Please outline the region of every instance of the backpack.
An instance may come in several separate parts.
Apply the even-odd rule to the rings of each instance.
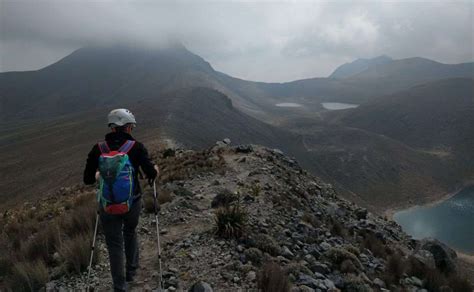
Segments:
[[[128,140],[116,151],[111,151],[106,142],[100,142],[98,145],[101,152],[99,159],[99,170],[100,176],[98,193],[97,195],[99,204],[103,207],[104,211],[109,214],[125,214],[130,210],[133,203],[133,199],[135,186],[134,177],[135,170],[131,162],[127,153],[131,150],[136,141]]]

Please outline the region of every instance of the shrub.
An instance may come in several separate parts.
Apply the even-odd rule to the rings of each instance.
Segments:
[[[358,248],[351,244],[344,244],[343,247],[344,249],[357,256],[361,255],[360,254],[360,252],[359,248]]]
[[[448,286],[454,291],[472,291],[473,287],[472,286],[467,279],[466,279],[454,274],[448,277],[439,270],[435,268],[430,268],[425,266],[414,258],[415,257],[410,257],[406,263],[407,269],[407,274],[411,276],[415,276],[423,280],[424,286],[427,290],[432,291],[443,291],[444,287]]]
[[[309,275],[313,274],[311,270],[307,267],[301,263],[296,263],[292,262],[294,263],[289,263],[285,268],[286,274],[290,275],[290,274],[294,276],[296,278],[298,278],[300,274],[304,274]]]
[[[340,265],[340,271],[343,273],[353,273],[357,272],[357,269],[351,260],[345,259]]]
[[[211,203],[211,207],[214,208],[223,207],[227,207],[231,205],[234,202],[238,200],[238,196],[234,194],[234,193],[227,189],[223,189],[218,192],[218,193],[213,199]]]
[[[172,192],[168,190],[160,189],[159,192],[157,199],[159,204],[161,205],[169,202],[173,201],[173,192]]]
[[[173,157],[175,157],[176,152],[175,149],[169,148],[165,150],[164,150],[162,154],[162,158]]]
[[[277,256],[281,254],[281,249],[280,247],[273,237],[268,236],[270,235],[262,234],[258,234],[255,238],[255,246],[259,249],[263,251],[268,253],[273,256]]]
[[[247,213],[241,206],[240,202],[237,202],[235,205],[218,208],[215,212],[216,233],[221,236],[225,238],[240,238],[244,233],[245,228],[247,223]]]
[[[254,264],[258,266],[259,265],[262,263],[263,255],[261,251],[259,249],[255,248],[251,247],[253,248],[246,249],[244,252],[244,253],[246,260],[250,261]]]
[[[250,187],[250,194],[251,192],[252,196],[257,197],[260,195],[262,187],[261,189],[261,187],[259,183],[258,182],[254,182]]]
[[[416,257],[410,256],[408,259],[407,270],[407,274],[411,276],[414,276],[420,279],[424,279],[426,273],[428,269],[433,269],[431,268],[426,266],[415,258]]]
[[[153,195],[147,194],[144,196],[143,197],[143,206],[145,213],[154,213],[155,211],[154,203],[154,199]]]
[[[61,250],[60,248],[59,253],[64,261],[66,271],[79,273],[87,268],[89,264],[91,250],[92,234],[80,234],[70,239],[69,239],[62,243]],[[93,263],[97,263],[99,258],[98,249],[94,250],[94,256]]]
[[[76,207],[80,206],[89,205],[93,202],[95,202],[95,192],[90,192],[76,196],[74,203],[72,203],[72,207],[76,206]]]
[[[290,285],[289,281],[288,276],[276,263],[271,262],[266,264],[259,272],[257,276],[257,281],[258,289],[263,292],[286,292],[290,290]]]
[[[449,287],[454,291],[459,292],[470,292],[474,290],[474,287],[468,280],[457,275],[452,275],[447,279]]]
[[[385,282],[391,284],[398,284],[399,279],[400,279],[405,271],[405,263],[401,254],[395,254],[395,255],[389,256],[387,261],[386,268],[386,273],[383,278],[384,278]]]
[[[328,259],[339,268],[343,262],[348,260],[351,261],[354,266],[359,270],[362,266],[356,255],[355,255],[349,251],[343,248],[337,247],[332,247],[324,254],[327,259]]]
[[[345,277],[345,282],[344,291],[350,291],[365,292],[369,292],[373,291],[365,282],[359,275],[349,274]]]
[[[440,289],[446,282],[445,278],[438,270],[434,269],[427,269],[424,273],[423,278],[422,276],[424,287],[429,291],[434,291],[434,292],[438,291],[442,291],[442,289]],[[453,290],[455,291],[457,292],[457,290]]]
[[[347,231],[343,225],[337,220],[331,220],[330,229],[330,233],[336,236],[345,237],[347,236]]]
[[[383,242],[372,233],[366,233],[362,235],[364,239],[363,238],[362,245],[363,247],[371,251],[374,256],[381,258],[386,259],[389,253],[387,246],[383,244]]]
[[[49,278],[47,267],[43,261],[38,261],[34,262],[19,262],[13,265],[12,274],[9,280],[9,286],[17,291],[37,291],[43,287],[48,282]]]
[[[7,255],[5,254],[0,256],[0,278],[3,277],[7,276],[11,272],[12,268],[12,259]],[[7,251],[6,249],[3,251]]]
[[[312,225],[314,227],[318,227],[323,224],[322,223],[322,222],[315,217],[315,216],[308,212],[305,212],[301,218],[301,220]]]
[[[340,220],[336,219],[331,216],[328,216],[325,221],[325,222],[327,225],[331,234],[337,236],[343,237],[344,238],[348,236],[349,232],[341,222]]]

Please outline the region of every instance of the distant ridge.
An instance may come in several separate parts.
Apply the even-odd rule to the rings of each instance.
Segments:
[[[210,64],[202,58],[186,49],[182,44],[159,49],[148,49],[117,45],[110,47],[88,47],[80,49],[48,67],[35,71],[0,73],[0,122],[7,122],[51,118],[103,107],[138,101],[184,88],[197,87],[205,87],[217,90],[230,98],[236,108],[250,115],[267,121],[279,116],[274,104],[290,100],[310,106],[309,110],[316,111],[321,109],[320,102],[339,102],[360,103],[421,84],[439,79],[465,77],[472,78],[474,74],[474,63],[468,63],[449,65],[422,58],[394,60],[387,56],[381,56],[371,59],[360,59],[348,64],[342,65],[331,76],[348,76],[344,78],[313,78],[283,83],[267,83],[242,80],[214,70]]]
[[[336,69],[328,78],[345,78],[349,77],[366,70],[373,65],[377,65],[389,63],[393,61],[391,57],[384,55],[373,58],[359,58],[352,62],[343,64]]]
[[[430,59],[419,57],[414,57],[412,58],[408,58],[396,60],[387,63],[375,64],[366,70],[352,76],[352,78],[357,80],[379,78],[396,78],[396,80],[406,80],[410,79],[419,80],[430,80],[467,77],[472,78],[474,77],[474,62],[455,64],[445,64]]]

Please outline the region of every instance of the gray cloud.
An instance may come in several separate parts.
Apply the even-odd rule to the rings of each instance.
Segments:
[[[327,76],[339,64],[361,57],[372,57],[383,54],[398,58],[421,56],[448,63],[468,62],[474,60],[473,19],[473,2],[435,2],[431,1],[419,2],[309,2],[305,1],[269,2],[180,1],[174,2],[148,1],[38,1],[0,1],[0,71],[29,70],[41,68],[59,59],[79,47],[121,41],[150,47],[160,46],[171,40],[180,39],[189,49],[205,58],[218,70],[241,78],[265,81],[284,81],[319,76]]]

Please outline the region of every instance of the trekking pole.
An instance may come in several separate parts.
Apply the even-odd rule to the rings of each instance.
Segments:
[[[154,195],[154,206],[155,216],[156,226],[157,238],[158,254],[159,274],[160,289],[161,291],[164,287],[163,288],[162,273],[161,253],[160,239],[159,224],[158,218],[157,199],[157,195],[156,182],[154,179],[153,183]]]
[[[96,237],[97,233],[99,217],[99,209],[97,212],[95,224],[93,239],[91,247],[91,253],[89,265],[88,269],[87,282],[87,286],[86,291],[88,292],[90,288],[90,277],[92,266],[94,252],[95,246]]]

